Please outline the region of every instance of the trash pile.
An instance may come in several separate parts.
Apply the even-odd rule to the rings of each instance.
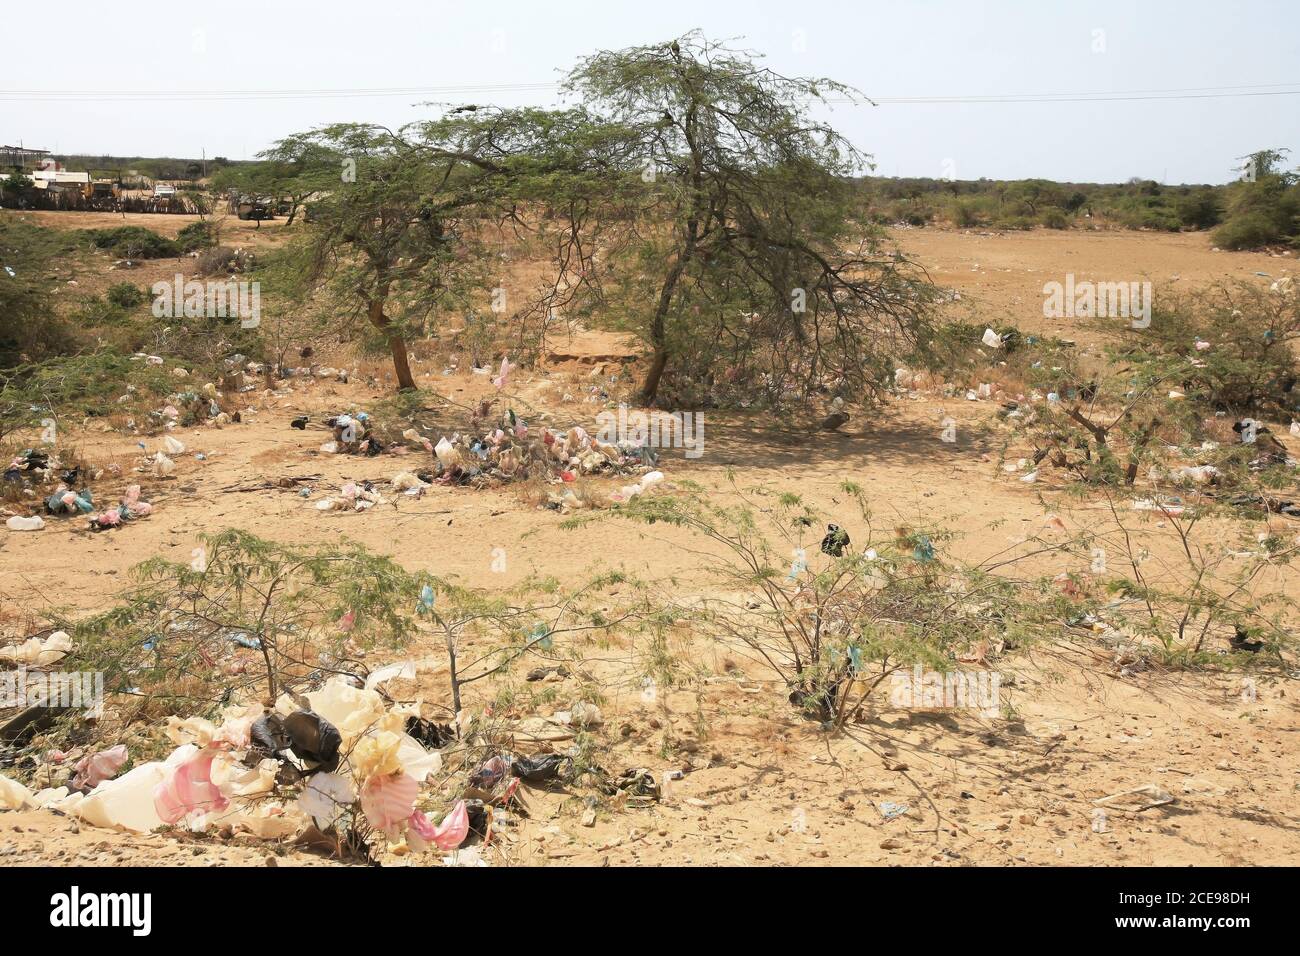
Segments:
[[[320,446],[321,453],[372,456],[387,453],[403,456],[422,449],[434,458],[430,468],[411,467],[392,476],[391,490],[405,496],[419,498],[430,485],[472,485],[478,488],[541,477],[553,484],[572,483],[585,476],[640,476],[640,480],[610,494],[611,501],[628,501],[664,479],[664,473],[654,470],[658,459],[655,449],[629,441],[605,442],[578,425],[559,432],[548,427],[531,427],[508,409],[494,426],[440,437],[436,443],[412,426],[401,433],[402,441],[387,444],[377,435],[371,419],[365,412],[349,412],[326,418],[323,424],[332,430],[331,439]],[[357,485],[345,485],[342,494],[317,503],[320,510],[365,510],[384,500],[368,481]],[[546,507],[559,510],[582,505],[571,490],[549,494]],[[292,428],[306,431],[312,420],[303,414],[290,422]],[[482,407],[477,418],[487,413]]]
[[[344,511],[361,512],[383,503],[384,499],[375,489],[372,482],[367,481],[359,483],[348,482],[343,485],[337,497],[328,497],[317,502],[315,506],[319,511]]]
[[[228,412],[222,407],[225,397],[214,383],[208,382],[198,389],[187,389],[167,396],[161,407],[148,412],[145,424],[148,428],[169,430],[179,426],[187,427],[211,423],[217,427],[242,420],[239,411]],[[127,384],[123,393],[116,399],[117,405],[126,405],[135,401],[137,389],[134,384]],[[162,365],[164,361],[160,356],[138,353],[132,357],[136,361],[144,360],[148,365]],[[191,374],[183,367],[174,367],[172,371],[173,378],[186,379]],[[137,431],[141,424],[131,417],[126,423],[130,430]]]
[[[325,425],[333,431],[333,438],[321,446],[320,451],[329,454],[355,454],[371,457],[381,454],[385,449],[383,442],[370,431],[370,416],[366,413],[360,412],[353,414],[342,414],[325,419]],[[304,429],[308,420],[305,415],[291,422],[292,427]]]
[[[173,747],[164,758],[134,763],[128,745],[98,746],[81,741],[65,750],[31,747],[31,787],[0,774],[0,809],[45,809],[100,827],[143,833],[169,826],[195,833],[245,834],[255,839],[292,841],[301,847],[373,857],[377,854],[449,853],[443,863],[485,866],[480,847],[492,844],[495,833],[529,815],[521,787],[568,788],[586,777],[617,807],[645,807],[665,798],[653,771],[639,766],[614,775],[593,764],[579,763],[579,747],[521,755],[488,742],[498,731],[479,732],[474,715],[460,713],[454,722],[442,723],[421,716],[422,702],[395,703],[381,689],[394,678],[414,679],[417,663],[404,661],[374,669],[366,678],[338,674],[313,691],[282,693],[274,703],[235,703],[225,707],[218,718],[168,716],[160,730]],[[20,667],[49,666],[74,650],[70,636],[60,631],[0,650],[0,661]],[[578,700],[568,711],[520,722],[510,734],[515,741],[540,738],[525,727],[540,721],[567,740],[575,727],[600,727],[603,718],[598,707]],[[461,766],[463,786],[449,797],[444,759]],[[595,825],[597,795],[586,797],[582,825]],[[230,641],[254,649],[255,641],[232,631]],[[13,744],[9,722],[0,726],[1,738]]]
[[[496,426],[475,434],[444,436],[432,448],[436,461],[434,480],[441,484],[472,484],[501,483],[539,477],[566,483],[575,482],[579,476],[644,474],[652,471],[658,459],[655,451],[647,446],[638,447],[628,440],[611,444],[591,435],[581,426],[574,426],[564,431],[555,431],[547,427],[531,428],[510,410],[504,415]],[[427,447],[428,441],[415,435]]]
[[[165,759],[138,764],[118,777],[129,756],[123,745],[86,755],[58,776],[64,783],[35,792],[0,775],[0,808],[48,808],[101,827],[147,832],[169,824],[200,832],[227,827],[267,839],[307,837],[315,841],[368,825],[372,845],[380,833],[393,852],[457,849],[477,829],[486,836],[493,803],[504,807],[513,791],[472,807],[467,800],[457,801],[436,825],[419,807],[422,785],[442,767],[442,756],[407,732],[432,724],[419,718],[418,705],[387,705],[375,686],[397,674],[384,668],[359,687],[349,677],[337,676],[313,693],[281,696],[270,710],[259,704],[226,707],[218,723],[199,717],[168,717],[165,735],[176,747]],[[55,766],[66,764],[66,755],[50,751],[44,759]],[[454,731],[446,727],[437,737],[443,745],[455,739]]]
[[[117,507],[103,512],[91,518],[89,526],[92,531],[103,531],[118,527],[124,522],[148,516],[152,513],[152,505],[140,498],[141,490],[139,485],[129,485],[126,490]]]
[[[89,515],[89,530],[98,531],[120,526],[124,522],[147,516],[152,513],[152,504],[141,499],[140,485],[129,485],[117,506],[97,514],[92,490],[83,481],[83,468],[79,466],[63,470],[56,454],[45,450],[26,449],[10,462],[3,475],[3,480],[19,485],[23,495],[41,498],[45,515],[57,517]],[[6,516],[5,526],[11,531],[35,531],[45,528],[44,518],[40,514],[26,515],[3,511]],[[39,490],[41,486],[57,479],[57,483],[52,491]],[[97,468],[91,477],[98,480],[103,471]],[[184,445],[167,438],[182,449]]]
[[[200,392],[187,390],[169,397],[168,404],[161,409],[150,413],[150,417],[156,424],[169,429],[179,424],[185,426],[197,425],[209,422],[218,426],[240,421],[239,412],[231,414],[222,410],[220,403],[223,397],[213,383],[206,383]]]
[[[73,644],[66,631],[55,631],[44,638],[34,636],[19,644],[10,646],[0,647],[0,662],[26,667],[41,667],[56,663],[73,650]]]

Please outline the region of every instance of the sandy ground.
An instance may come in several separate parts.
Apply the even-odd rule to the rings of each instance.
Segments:
[[[581,801],[570,795],[532,791],[530,817],[504,829],[489,859],[518,864],[1011,864],[1300,864],[1300,745],[1295,681],[1260,685],[1254,701],[1242,701],[1240,678],[1140,674],[1126,679],[1060,660],[1039,661],[1007,689],[1019,719],[881,711],[869,722],[831,737],[793,715],[773,674],[719,646],[688,640],[679,650],[701,667],[700,680],[649,705],[611,666],[600,739],[608,764],[684,771],[654,808],[601,811],[593,828],[580,826]],[[51,607],[101,608],[126,584],[129,567],[156,554],[187,562],[201,535],[234,525],[286,542],[325,542],[347,537],[417,567],[482,587],[504,587],[540,571],[576,585],[601,568],[619,567],[654,580],[671,577],[686,596],[707,589],[708,553],[684,531],[604,522],[573,532],[512,489],[481,491],[436,486],[419,501],[403,500],[360,514],[320,514],[312,503],[348,479],[384,479],[416,462],[397,458],[359,459],[319,454],[325,431],[292,431],[287,422],[300,413],[318,418],[383,397],[379,388],[321,382],[293,385],[289,395],[255,398],[241,425],[176,432],[189,447],[172,479],[142,478],[156,514],[110,534],[94,535],[53,519],[39,534],[0,533],[1,604],[12,621]],[[953,551],[975,560],[1003,550],[1041,527],[1047,507],[1081,527],[1096,504],[1068,505],[1049,484],[1029,488],[998,472],[996,443],[978,430],[996,404],[922,400],[897,400],[866,423],[855,420],[840,435],[812,437],[754,416],[709,414],[703,458],[664,457],[669,481],[691,478],[726,496],[731,473],[739,484],[792,488],[843,523],[858,543],[867,537],[838,487],[848,479],[863,486],[883,527],[927,519],[959,532]],[[1040,231],[998,235],[910,229],[897,238],[940,284],[956,290],[983,315],[1064,334],[1081,330],[1041,317],[1042,284],[1050,279],[1148,276],[1193,284],[1295,268],[1290,258],[1212,252],[1204,236]],[[320,857],[262,843],[113,834],[40,812],[0,813],[0,864],[241,863],[320,864]],[[602,381],[631,346],[613,336],[591,334],[557,346],[548,371],[526,375],[518,387],[560,427],[591,423],[598,406],[559,401],[598,368]],[[122,463],[124,486],[143,453],[133,438],[87,430],[70,438],[94,461]],[[1132,813],[1112,812],[1097,832],[1093,799],[1152,783],[1177,797],[1173,805]],[[421,383],[463,403],[486,390],[480,376],[450,376],[421,363]],[[310,502],[289,491],[232,491],[267,476],[321,474]],[[436,662],[418,681],[425,700],[445,704],[437,647],[415,649]],[[173,234],[189,217],[135,216],[129,219]],[[938,441],[938,422],[947,413],[960,421],[956,445]],[[41,221],[106,218],[89,214],[43,213]],[[556,685],[559,710],[575,688],[572,678]],[[1167,529],[1151,526],[1152,550],[1167,546]],[[907,805],[905,814],[886,820],[881,803]],[[275,234],[268,222],[253,243]],[[493,570],[502,548],[506,569]]]

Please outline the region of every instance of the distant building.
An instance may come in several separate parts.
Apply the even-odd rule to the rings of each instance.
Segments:
[[[70,189],[83,192],[91,183],[90,173],[47,170],[36,170],[30,174],[36,189]]]
[[[40,167],[50,155],[48,150],[26,148],[21,146],[9,146],[0,146],[0,168],[12,168],[25,169],[29,167]]]

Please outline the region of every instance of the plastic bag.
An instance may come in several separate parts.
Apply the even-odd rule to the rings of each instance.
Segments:
[[[92,789],[101,783],[112,778],[126,763],[129,757],[127,747],[121,744],[82,758],[74,767],[75,774],[71,782],[74,789]]]

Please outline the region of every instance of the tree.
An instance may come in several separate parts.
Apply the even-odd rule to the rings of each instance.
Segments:
[[[503,227],[530,228],[525,211],[531,204],[574,208],[593,187],[582,185],[589,169],[617,144],[616,138],[601,134],[582,111],[506,110],[461,107],[436,120],[409,124],[396,132],[372,125],[340,124],[285,140],[272,151],[313,149],[336,159],[338,179],[313,207],[311,228],[305,241],[311,253],[306,281],[331,280],[338,291],[360,303],[370,324],[388,344],[400,389],[415,388],[407,357],[406,337],[424,331],[428,317],[437,309],[469,306],[472,295],[486,293],[486,231]],[[578,232],[568,227],[557,258],[570,266]],[[584,270],[591,254],[577,249],[577,265]]]
[[[1008,201],[1023,203],[1029,210],[1030,215],[1037,216],[1045,207],[1056,206],[1064,206],[1066,201],[1062,187],[1055,183],[1040,179],[1031,179],[1013,183],[1007,189],[1003,197]]]
[[[290,136],[276,143],[273,147],[258,154],[261,161],[223,168],[212,177],[212,187],[219,192],[235,189],[243,194],[271,196],[289,203],[289,213],[286,225],[292,225],[305,203],[316,193],[330,189],[340,179],[340,158],[318,143],[312,141],[309,136]]]
[[[1270,245],[1300,241],[1300,180],[1295,172],[1284,170],[1281,165],[1288,151],[1284,149],[1264,149],[1245,157],[1244,179],[1229,186],[1227,210],[1223,223],[1214,233],[1214,241],[1221,247],[1235,250],[1259,248]]]
[[[853,241],[865,231],[856,221],[863,196],[850,179],[869,167],[868,159],[826,124],[811,117],[807,103],[830,95],[856,97],[856,92],[830,80],[788,78],[755,64],[751,54],[734,52],[693,32],[671,42],[597,54],[581,62],[566,83],[596,116],[628,137],[626,178],[639,173],[638,188],[613,194],[622,208],[611,215],[627,224],[619,236],[621,249],[638,257],[634,267],[623,270],[619,306],[612,310],[652,348],[652,362],[639,392],[643,403],[653,403],[670,362],[680,379],[708,384],[723,366],[732,380],[759,372],[775,391],[865,390],[877,387],[889,370],[885,352],[915,345],[921,329],[920,312],[929,284],[908,277],[900,259],[881,254],[873,238]]]
[[[23,209],[34,188],[32,180],[20,172],[11,173],[5,180],[0,180],[0,206],[9,206]]]
[[[1204,187],[1194,191],[1179,199],[1176,208],[1181,223],[1186,227],[1199,230],[1211,228],[1219,223],[1222,217],[1222,208],[1217,193],[1212,188]]]

